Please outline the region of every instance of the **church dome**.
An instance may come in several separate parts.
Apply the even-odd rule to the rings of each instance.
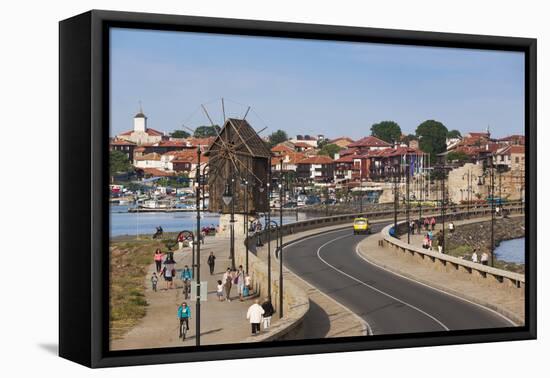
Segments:
[[[141,112],[139,112],[133,117],[136,118],[148,118],[142,113],[144,112],[139,111]]]

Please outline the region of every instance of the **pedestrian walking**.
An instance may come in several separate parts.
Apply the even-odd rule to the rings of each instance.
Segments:
[[[433,232],[435,229],[436,222],[435,217],[432,217],[430,221],[431,229]]]
[[[483,252],[481,256],[481,258],[480,260],[482,265],[488,265],[489,256],[487,252]]]
[[[184,245],[184,242],[187,240],[185,235],[186,235],[184,231],[183,231],[179,233],[177,237],[178,246],[178,250],[182,250]]]
[[[265,312],[263,308],[259,305],[259,301],[257,299],[254,304],[249,307],[246,317],[249,321],[251,325],[251,332],[253,336],[259,334],[260,330],[260,325],[262,318],[262,316]]]
[[[240,265],[239,268],[234,277],[233,283],[237,285],[238,291],[238,293],[240,301],[244,301],[243,296],[245,281],[245,273],[243,269],[242,265]]]
[[[213,252],[210,252],[210,254],[208,257],[207,263],[209,267],[210,271],[210,275],[214,275],[215,261],[216,258]]]
[[[230,268],[227,268],[227,269],[222,278],[222,280],[226,294],[226,299],[229,303],[231,301],[230,296],[232,285],[232,279],[233,281],[232,273]]]
[[[164,278],[166,285],[166,290],[173,288],[173,279],[176,273],[175,269],[175,265],[176,263],[173,258],[173,253],[169,252],[167,257],[164,262],[164,266],[162,270],[161,274]]]
[[[423,239],[423,242],[422,247],[425,249],[429,249],[430,246],[429,245],[430,243],[428,234],[426,234]]]
[[[429,230],[429,226],[430,222],[427,216],[425,219],[424,217],[424,225],[425,231],[428,231]]]
[[[439,253],[443,253],[444,236],[442,232],[440,230],[437,237],[438,245],[438,249]]]
[[[160,248],[157,248],[154,254],[154,260],[156,267],[156,272],[159,273],[161,272],[162,268],[162,260],[164,256]]]
[[[224,300],[223,297],[224,286],[221,280],[218,280],[217,283],[217,289],[216,293],[217,297],[220,302]]]
[[[152,290],[155,292],[157,291],[158,275],[157,277],[156,272],[153,272],[152,276],[151,277]]]
[[[264,330],[268,330],[270,328],[272,315],[275,313],[274,309],[269,297],[266,297],[264,302],[261,306],[264,311],[263,318],[263,328]]]
[[[476,249],[474,248],[471,258],[472,262],[477,263],[479,262],[478,257],[478,255]]]
[[[450,222],[449,225],[449,229],[450,233],[454,233],[455,227],[454,223],[452,222]]]
[[[411,234],[413,234],[414,236],[415,230],[415,224],[414,219],[412,222],[411,220],[409,225]]]

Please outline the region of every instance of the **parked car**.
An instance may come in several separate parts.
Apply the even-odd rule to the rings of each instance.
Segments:
[[[324,205],[333,205],[337,203],[338,202],[334,199],[330,198],[331,199],[327,199],[324,201],[323,202]]]
[[[287,203],[283,204],[283,208],[294,208],[298,207],[298,203],[294,201],[289,201],[291,202],[285,202]]]

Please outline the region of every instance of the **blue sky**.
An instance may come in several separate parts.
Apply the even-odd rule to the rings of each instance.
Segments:
[[[221,123],[223,119],[220,99],[224,97],[226,116],[242,117],[249,104],[253,109],[246,118],[258,130],[267,127],[262,136],[282,128],[291,136],[298,134],[323,134],[328,137],[347,136],[357,138],[369,135],[371,124],[384,120],[395,120],[405,133],[412,133],[421,122],[430,119],[438,120],[450,129],[457,129],[463,132],[484,130],[488,124],[494,137],[524,133],[524,62],[523,53],[423,47],[218,35],[176,32],[112,29],[111,34],[111,136],[130,129],[141,100],[150,127],[167,132],[187,126],[191,128],[210,123],[199,107],[204,103],[215,123]]]

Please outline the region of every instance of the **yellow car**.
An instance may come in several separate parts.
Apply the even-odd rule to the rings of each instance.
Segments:
[[[360,234],[361,233],[366,234],[370,233],[370,229],[368,221],[368,219],[363,217],[359,217],[354,219],[353,228],[354,235]]]

